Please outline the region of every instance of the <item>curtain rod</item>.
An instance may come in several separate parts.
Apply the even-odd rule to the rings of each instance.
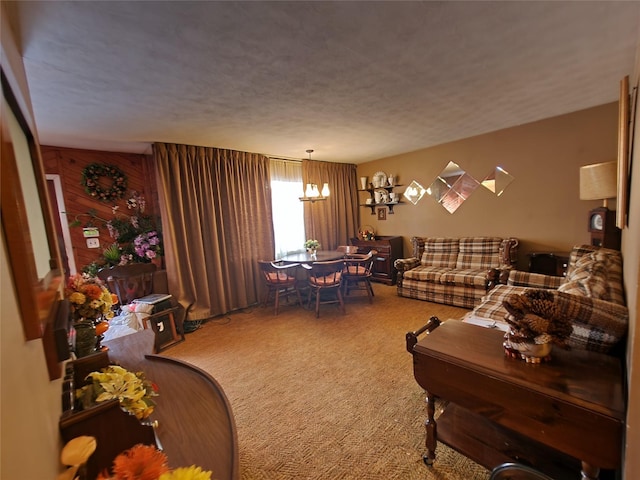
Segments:
[[[282,160],[296,162],[302,163],[303,159],[299,159],[293,158],[281,157],[268,155],[264,154],[270,159],[278,160]]]

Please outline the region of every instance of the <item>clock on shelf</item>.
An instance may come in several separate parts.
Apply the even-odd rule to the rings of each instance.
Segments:
[[[619,250],[620,246],[621,234],[620,229],[616,227],[616,212],[612,211],[605,207],[600,207],[590,211],[588,229],[591,234],[591,245]]]

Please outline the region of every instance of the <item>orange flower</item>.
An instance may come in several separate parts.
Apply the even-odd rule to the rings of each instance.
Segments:
[[[155,446],[138,444],[117,456],[114,460],[113,465],[113,471],[116,479],[121,480],[156,480],[164,473],[169,472],[167,457],[163,452],[157,450]]]
[[[89,284],[84,287],[84,292],[87,297],[92,300],[100,299],[102,295],[102,289],[97,285],[93,284]]]

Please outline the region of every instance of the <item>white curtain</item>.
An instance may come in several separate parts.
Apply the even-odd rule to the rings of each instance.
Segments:
[[[287,254],[304,251],[305,233],[303,203],[298,199],[303,195],[302,166],[300,162],[273,158],[270,161],[270,177],[273,223],[275,242],[275,259],[279,258]]]

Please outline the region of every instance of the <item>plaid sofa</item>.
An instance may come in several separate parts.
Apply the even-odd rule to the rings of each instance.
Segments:
[[[512,270],[506,285],[498,285],[485,295],[481,302],[462,319],[466,322],[495,326],[506,331],[509,327],[504,318],[509,315],[502,302],[511,295],[524,293],[528,289],[550,289],[554,295],[554,302],[561,312],[572,319],[573,331],[568,343],[573,348],[608,353],[616,352],[627,332],[629,316],[628,309],[625,305],[622,277],[622,259],[619,251],[595,247],[589,245],[575,246],[571,252],[566,277],[556,277]]]
[[[413,248],[412,257],[395,260],[394,265],[398,272],[397,279],[397,293],[402,296],[468,308],[472,308],[477,305],[490,288],[497,283],[501,271],[507,271],[513,267],[517,258],[518,240],[513,238],[483,237],[449,238],[423,237],[413,237],[411,240]]]

